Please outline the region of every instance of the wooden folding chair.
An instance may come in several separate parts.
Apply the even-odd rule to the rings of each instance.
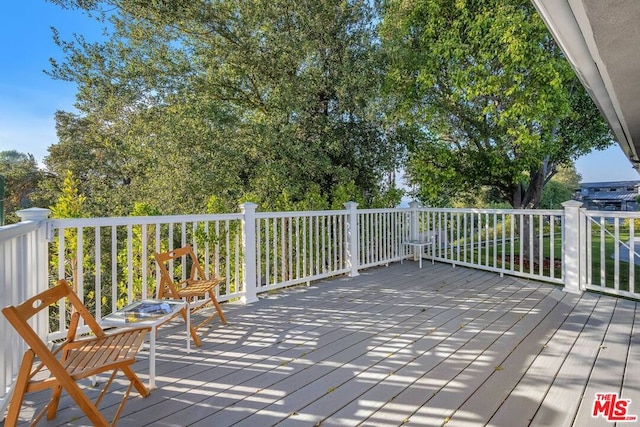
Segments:
[[[32,424],[36,424],[47,410],[47,419],[54,419],[62,390],[66,391],[95,426],[106,426],[110,424],[97,408],[119,370],[123,372],[129,380],[129,385],[111,424],[115,426],[133,386],[144,398],[150,393],[132,369],[132,365],[150,327],[143,327],[120,330],[113,333],[106,333],[89,312],[65,280],[60,280],[57,285],[31,298],[16,306],[8,306],[2,309],[3,314],[30,347],[24,354],[6,419],[6,426],[16,426],[25,393],[52,388],[51,399],[45,408],[37,415]],[[64,311],[64,298],[71,302],[74,310],[70,320],[67,338],[52,351],[31,326],[29,320],[39,312],[60,301],[60,309]],[[81,379],[112,371],[110,377],[94,403],[77,383]],[[76,337],[76,330],[80,322],[81,317],[93,334],[85,337]]]
[[[195,344],[201,347],[201,341],[197,334],[197,330],[212,320],[217,313],[224,325],[227,321],[215,294],[215,288],[225,281],[225,277],[208,278],[198,260],[191,246],[187,245],[181,248],[161,253],[155,253],[155,258],[160,270],[161,276],[157,291],[157,298],[183,299],[187,301],[187,307],[193,313],[211,304],[215,307],[215,311],[200,323],[195,326],[192,317],[190,331]],[[188,262],[191,262],[189,277],[185,280],[174,280],[174,275],[170,273],[168,267],[171,262],[182,257],[188,257],[182,264],[183,269],[188,267]],[[186,322],[186,312],[182,312],[182,315]]]

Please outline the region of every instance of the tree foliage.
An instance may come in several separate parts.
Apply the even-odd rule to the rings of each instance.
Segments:
[[[33,155],[12,150],[0,152],[0,175],[4,176],[5,180],[5,220],[7,224],[18,222],[18,217],[14,214],[18,210],[33,206],[32,195],[44,177],[43,172],[39,169],[36,161]]]
[[[559,168],[557,174],[544,186],[540,203],[540,208],[558,209],[562,209],[562,203],[566,201],[571,200],[575,193],[580,187],[581,175],[576,172],[575,168],[572,164],[571,166],[563,166]]]
[[[426,0],[418,2],[388,0],[383,3],[383,43],[389,55],[391,65],[387,76],[390,95],[396,100],[397,122],[411,123],[423,133],[409,148],[407,170],[412,182],[419,186],[419,195],[424,201],[446,205],[460,193],[476,191],[484,186],[493,188],[501,199],[515,208],[538,207],[544,186],[562,165],[569,165],[578,157],[594,149],[601,149],[612,143],[608,128],[536,12],[530,0]]]
[[[75,177],[71,171],[66,171],[60,195],[55,204],[50,207],[52,218],[81,218],[87,216],[84,207],[87,197],[81,194],[79,190],[79,180]],[[74,228],[67,228],[60,235],[56,235],[54,241],[55,247],[59,247],[61,237],[64,242],[63,264],[64,272],[62,278],[71,278],[73,288],[77,293],[79,289],[79,276],[78,272],[79,264],[83,266],[87,266],[91,265],[89,255],[83,250],[78,251],[78,231]],[[59,255],[54,251],[50,261],[51,271],[56,271],[60,262]],[[79,251],[85,259],[79,260],[78,255]],[[58,273],[54,273],[50,277],[58,277]]]
[[[256,199],[263,208],[272,208],[284,192],[293,204],[307,203],[309,191],[317,191],[332,204],[336,189],[353,184],[368,205],[395,194],[383,178],[395,169],[400,136],[393,128],[385,127],[380,89],[383,76],[370,3],[365,1],[281,1],[251,0],[238,2],[229,0],[160,2],[140,0],[77,1],[56,0],[63,7],[82,8],[104,22],[110,36],[102,42],[90,42],[79,36],[73,41],[56,40],[66,54],[63,62],[52,61],[51,76],[78,84],[77,115],[59,111],[56,117],[60,142],[50,150],[46,163],[53,170],[71,169],[80,179],[85,193],[91,194],[93,210],[108,208],[118,214],[131,211],[134,202],[143,202],[167,214],[205,210],[211,195],[231,211],[241,199]]]

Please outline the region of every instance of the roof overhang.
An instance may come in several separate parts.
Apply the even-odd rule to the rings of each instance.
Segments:
[[[640,0],[532,0],[550,31],[576,72],[582,83],[604,116],[621,148],[636,169],[640,168],[640,27]]]

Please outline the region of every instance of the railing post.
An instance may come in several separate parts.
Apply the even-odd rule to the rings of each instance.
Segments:
[[[242,222],[242,240],[243,262],[243,284],[244,294],[241,298],[241,303],[248,304],[258,301],[257,292],[257,280],[256,276],[257,272],[256,239],[256,219],[255,214],[257,205],[251,202],[247,202],[240,205],[241,211],[243,215]]]
[[[359,264],[358,256],[359,252],[358,220],[357,208],[358,203],[350,201],[344,204],[344,205],[348,212],[346,220],[347,252],[347,263],[350,270],[349,276],[354,277],[359,276],[358,268]]]
[[[411,201],[409,204],[410,210],[410,221],[409,240],[415,241],[419,240],[420,233],[419,232],[419,228],[418,209],[420,206],[419,202],[415,201]],[[415,246],[411,246],[413,249],[413,260],[418,262],[419,253],[419,249]]]
[[[564,287],[564,291],[570,293],[581,294],[583,290],[581,283],[581,273],[588,248],[581,246],[581,236],[582,228],[580,224],[580,209],[582,206],[582,202],[571,200],[561,204],[564,206],[564,234],[562,258]]]
[[[24,258],[24,262],[29,264],[25,279],[25,284],[27,288],[22,291],[27,293],[22,297],[25,299],[44,291],[49,288],[48,262],[48,239],[47,220],[51,210],[43,208],[31,208],[17,211],[16,215],[20,218],[22,222],[31,221],[39,223],[33,247],[29,249],[28,258]],[[48,315],[47,314],[40,316],[36,316],[37,324],[35,327],[41,337],[46,337],[49,330]]]

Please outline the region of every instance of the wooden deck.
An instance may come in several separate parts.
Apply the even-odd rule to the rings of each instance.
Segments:
[[[119,426],[351,426],[530,426],[614,426],[613,422],[591,416],[596,393],[617,393],[631,401],[627,415],[640,415],[640,334],[637,330],[640,311],[637,303],[591,293],[580,296],[564,293],[559,287],[450,265],[425,263],[421,270],[414,261],[364,271],[356,278],[340,278],[272,293],[252,305],[224,304],[229,326],[215,325],[204,333],[202,348],[186,354],[184,325],[180,323],[161,329],[158,344],[157,387],[146,400],[133,393],[121,418]],[[88,425],[87,420],[64,394],[57,418],[39,425]],[[102,405],[108,418],[113,414],[121,391],[117,387]],[[28,395],[29,405],[39,410],[47,396],[43,393]],[[146,381],[148,368],[145,352],[135,368]],[[26,420],[33,414],[25,404],[20,415]]]

